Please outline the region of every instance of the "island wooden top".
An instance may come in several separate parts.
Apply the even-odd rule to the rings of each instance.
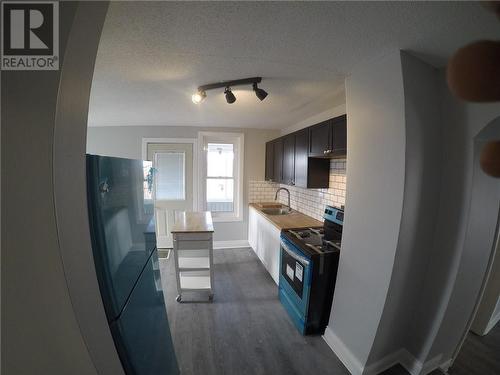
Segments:
[[[249,206],[255,209],[264,217],[280,230],[293,229],[297,229],[313,227],[322,227],[323,223],[311,217],[294,210],[290,214],[282,215],[269,215],[262,212],[262,204],[256,203],[250,203]],[[269,203],[265,205],[269,207]]]
[[[199,233],[214,232],[212,217],[210,212],[188,212],[180,211],[175,213],[174,219],[175,217],[174,223],[171,230],[172,233]]]

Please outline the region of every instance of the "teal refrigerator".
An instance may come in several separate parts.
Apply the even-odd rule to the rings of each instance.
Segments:
[[[92,155],[87,155],[86,160],[88,204],[93,256],[102,299],[111,333],[126,375],[173,375],[179,373],[178,367],[169,327],[158,262],[154,222],[154,210],[152,196],[152,169],[150,163],[138,160]]]

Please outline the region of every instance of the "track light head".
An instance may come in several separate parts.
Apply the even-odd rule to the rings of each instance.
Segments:
[[[267,97],[268,93],[264,90],[260,88],[257,87],[257,83],[253,83],[253,89],[257,97],[262,101]]]
[[[194,94],[192,96],[192,102],[196,104],[203,102],[206,97],[206,95],[205,91],[201,91],[199,90]]]
[[[229,87],[226,87],[225,91],[224,92],[227,103],[230,104],[234,103],[236,100],[236,98]]]

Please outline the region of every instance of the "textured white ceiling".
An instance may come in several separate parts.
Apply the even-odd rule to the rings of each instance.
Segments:
[[[96,62],[90,105],[89,126],[126,125],[214,126],[269,128],[281,128],[289,126],[343,102],[344,77],[361,61],[366,61],[398,48],[407,50],[440,68],[456,48],[474,39],[500,37],[500,23],[477,3],[437,2],[147,2],[112,2],[105,22]],[[263,76],[262,86],[270,95],[261,103],[249,87],[235,88],[236,103],[228,106],[221,90],[209,91],[206,101],[200,105],[193,104],[190,98],[197,86],[218,81],[243,78],[252,76]]]

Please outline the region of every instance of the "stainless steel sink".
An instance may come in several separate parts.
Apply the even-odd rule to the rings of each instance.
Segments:
[[[261,210],[264,214],[271,215],[286,215],[291,213],[293,211],[288,207],[282,207],[280,208],[264,208]]]

